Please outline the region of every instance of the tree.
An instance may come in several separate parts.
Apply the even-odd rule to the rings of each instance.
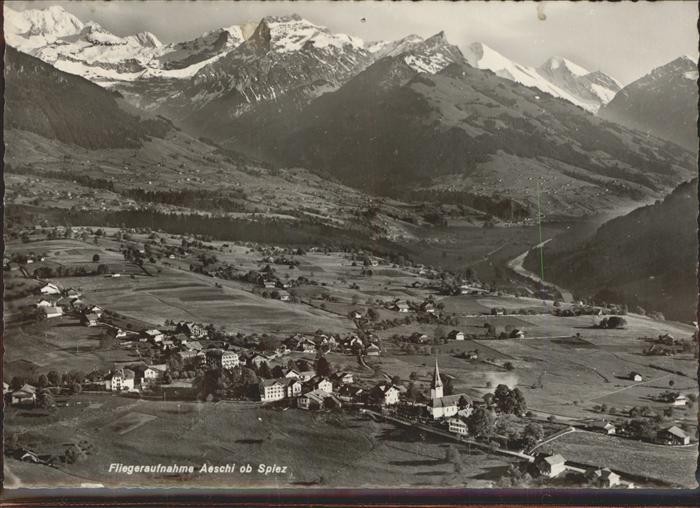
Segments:
[[[55,407],[55,400],[53,396],[49,390],[44,389],[39,392],[37,396],[37,407],[44,409],[50,409]]]
[[[49,382],[52,386],[57,386],[60,384],[61,378],[58,372],[54,370],[53,370],[48,373],[47,377]]]
[[[414,371],[412,371],[409,375],[409,379],[412,381],[414,381],[418,379],[418,373]]]
[[[486,436],[490,434],[492,430],[494,419],[494,417],[492,413],[484,408],[479,407],[473,411],[471,415],[467,419],[467,424],[470,434],[479,437]]]
[[[510,371],[514,370],[514,367],[512,363],[510,362],[505,362],[503,366],[506,370]]]
[[[38,377],[37,382],[37,386],[40,388],[44,388],[49,385],[48,384],[48,379],[46,375],[42,374]]]
[[[19,390],[25,383],[25,379],[19,376],[15,376],[11,379],[10,383],[10,387],[12,391]]]
[[[82,392],[82,386],[80,383],[76,382],[72,385],[72,391],[74,394],[78,394]]]
[[[531,448],[544,437],[544,432],[542,426],[537,423],[533,422],[526,425],[522,432],[521,437],[521,443],[526,450]]]
[[[96,253],[96,254],[93,255],[92,259],[93,263],[98,263],[100,260],[100,255]]]
[[[321,356],[316,363],[316,373],[320,376],[327,377],[332,374],[332,369],[330,364],[325,356]]]
[[[272,375],[271,371],[267,362],[262,362],[259,368],[258,373],[259,376],[264,379],[269,379],[273,376]]]
[[[442,374],[441,373],[440,378],[442,380],[443,386],[443,393],[445,396],[454,394],[454,388],[452,378],[446,375]]]

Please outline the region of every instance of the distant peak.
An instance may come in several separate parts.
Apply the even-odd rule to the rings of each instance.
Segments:
[[[573,74],[580,76],[588,74],[590,72],[586,69],[566,58],[559,56],[552,56],[543,64],[542,68],[548,70],[553,71],[562,69],[566,69]]]
[[[262,18],[262,21],[268,23],[287,23],[295,21],[297,22],[304,21],[299,15],[295,14],[279,16],[266,16]]]
[[[426,43],[446,43],[448,42],[444,31],[441,31],[426,39],[425,40]]]
[[[142,46],[147,47],[152,47],[154,48],[162,46],[161,42],[153,33],[149,32],[141,32],[136,34],[135,38]]]

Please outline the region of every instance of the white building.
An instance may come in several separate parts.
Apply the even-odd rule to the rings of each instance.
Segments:
[[[43,286],[40,290],[41,294],[49,295],[53,295],[60,294],[61,292],[60,288],[55,284],[51,283],[47,283],[47,284]]]
[[[63,316],[63,309],[59,307],[47,306],[49,307],[41,307],[41,310],[45,315],[47,319]]]
[[[105,382],[106,390],[111,391],[134,391],[135,372],[129,369],[125,368],[123,369],[117,369],[107,376]]]
[[[468,435],[468,428],[466,422],[461,418],[457,417],[453,417],[448,420],[448,428],[449,432],[456,433],[456,434],[465,436]]]
[[[260,382],[259,389],[260,400],[263,402],[270,402],[284,399],[286,396],[286,385],[285,381],[276,379],[267,379]]]

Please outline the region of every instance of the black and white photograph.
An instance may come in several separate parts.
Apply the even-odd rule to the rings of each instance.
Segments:
[[[290,2],[46,0],[4,2],[3,497],[45,489],[97,492],[107,489],[288,489],[306,492],[352,489],[614,490],[679,492],[698,487],[698,27],[697,2]]]

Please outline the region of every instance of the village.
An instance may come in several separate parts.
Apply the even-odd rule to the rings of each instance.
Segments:
[[[697,441],[697,425],[693,423],[698,398],[691,360],[681,368],[670,360],[697,359],[697,328],[657,322],[621,307],[580,301],[565,304],[558,295],[523,287],[502,288],[478,279],[477,275],[441,272],[425,265],[401,264],[370,253],[223,243],[139,230],[36,227],[8,246],[4,263],[6,277],[8,341],[17,333],[25,343],[56,332],[57,352],[43,360],[14,351],[6,366],[3,390],[8,409],[6,455],[25,464],[63,469],[90,462],[90,445],[74,443],[61,453],[30,446],[33,415],[50,420],[87,397],[92,405],[105,398],[134,401],[143,406],[197,404],[255,404],[276,415],[288,410],[322,414],[348,415],[405,429],[419,441],[436,440],[448,446],[446,461],[454,466],[454,474],[464,471],[459,449],[472,448],[512,461],[488,481],[495,485],[586,486],[625,488],[676,483],[664,474],[621,466],[618,460],[583,460],[573,446],[556,446],[578,435],[607,442],[606,447],[689,450]],[[585,367],[586,377],[611,386],[603,392],[585,396],[580,387],[554,395],[563,402],[546,404],[550,366],[527,368],[534,352],[523,352],[533,343],[552,360],[595,348],[598,341],[620,360],[610,369]],[[214,310],[219,320],[183,318],[200,307],[188,306],[148,319],[140,285],[164,278],[163,292],[193,290],[192,303],[224,302],[228,307]],[[257,321],[261,312],[233,292],[240,292],[273,312],[271,318]],[[249,306],[244,317],[234,319],[227,309],[238,305]],[[341,275],[331,282],[328,263],[339,263]],[[147,418],[127,426],[127,433],[149,423]],[[639,361],[618,357],[625,349]],[[316,265],[305,270],[311,256]],[[616,337],[624,332],[626,346]]]

